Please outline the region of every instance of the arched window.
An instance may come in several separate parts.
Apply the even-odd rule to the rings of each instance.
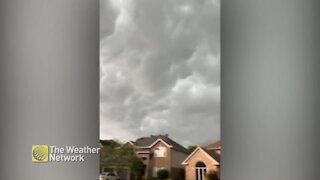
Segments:
[[[206,171],[207,171],[205,163],[204,163],[201,161],[200,161],[196,163],[195,168],[195,175],[196,175],[195,179],[198,180],[205,180]]]

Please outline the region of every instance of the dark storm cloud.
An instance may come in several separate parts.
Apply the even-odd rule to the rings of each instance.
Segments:
[[[152,134],[169,134],[172,138],[185,145],[192,144],[199,144],[220,139],[220,65],[219,2],[214,0],[190,0],[183,1],[177,0],[173,1],[165,0],[154,1],[146,0],[129,1],[119,0],[101,0],[100,67],[100,90],[101,95],[100,102],[101,117],[100,130],[101,138],[116,138],[124,141]]]

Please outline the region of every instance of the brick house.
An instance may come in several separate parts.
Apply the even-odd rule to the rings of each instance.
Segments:
[[[185,167],[185,179],[188,180],[204,180],[205,176],[208,172],[212,171],[218,174],[219,176],[220,166],[220,158],[221,150],[220,141],[215,143],[208,145],[204,147],[199,147],[194,150],[182,163]]]
[[[142,159],[146,167],[145,172],[145,179],[157,176],[157,171],[161,169],[167,169],[170,174],[170,178],[173,180],[180,180],[178,179],[184,180],[184,168],[181,162],[188,156],[188,152],[186,148],[169,138],[168,135],[159,135],[155,136],[153,135],[149,137],[143,137],[138,139],[134,142],[130,142],[134,145],[137,155]]]

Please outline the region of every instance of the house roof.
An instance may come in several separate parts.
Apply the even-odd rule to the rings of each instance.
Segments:
[[[215,152],[217,151],[213,150],[203,149],[204,151],[214,159],[220,164],[220,155]]]
[[[134,142],[130,140],[130,141],[127,142],[123,145],[128,146],[126,145],[134,146]]]
[[[182,163],[182,165],[184,165],[188,164],[188,162],[198,151],[205,154],[206,156],[207,157],[213,161],[211,162],[215,165],[219,165],[220,163],[220,155],[218,154],[213,150],[207,150],[200,147],[196,148]]]
[[[155,145],[153,144],[159,140],[159,139],[163,141],[174,149],[178,151],[187,153],[188,152],[186,148],[176,142],[170,138],[169,139],[168,135],[152,135],[149,137],[142,137],[136,140],[134,143],[137,148],[141,147],[144,148],[150,148],[150,146]]]
[[[221,142],[219,139],[219,141],[212,143],[203,147],[205,149],[221,149]]]
[[[118,143],[112,140],[100,140],[100,144],[104,146],[105,146],[111,145],[114,144]]]

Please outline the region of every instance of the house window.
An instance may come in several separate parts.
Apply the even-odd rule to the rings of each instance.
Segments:
[[[195,179],[198,180],[205,180],[205,177],[207,169],[205,164],[202,162],[200,161],[196,163],[195,170],[195,177],[196,175]]]
[[[155,147],[154,153],[154,157],[166,157],[166,148],[164,147],[157,147],[156,149]]]

